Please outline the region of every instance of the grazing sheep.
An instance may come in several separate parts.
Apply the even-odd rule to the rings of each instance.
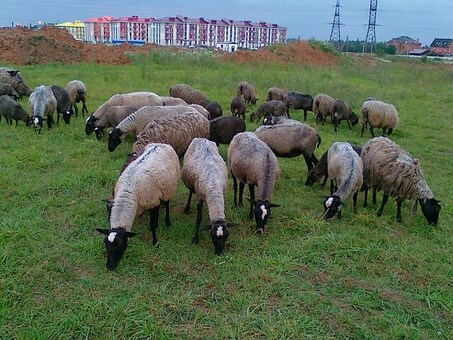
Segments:
[[[209,119],[211,120],[222,116],[223,115],[223,111],[221,106],[219,103],[215,102],[209,102],[209,103],[205,105],[205,109],[209,112]]]
[[[345,142],[336,142],[331,145],[328,151],[327,161],[328,175],[331,181],[331,186],[330,195],[323,200],[324,210],[323,219],[332,219],[337,213],[340,220],[341,212],[342,206],[349,195],[353,194],[353,208],[356,212],[357,199],[357,195],[363,183],[363,165],[362,160],[349,143]]]
[[[209,140],[215,142],[217,146],[220,144],[229,144],[234,136],[238,133],[246,131],[246,127],[245,123],[241,118],[233,116],[222,116],[210,121],[210,135]]]
[[[21,105],[8,95],[0,95],[0,122],[3,115],[6,120],[7,124],[12,125],[12,120],[16,120],[16,126],[18,125],[18,121],[21,120],[26,123],[27,127],[30,124],[31,120],[30,116],[24,110]]]
[[[197,137],[204,138],[209,138],[210,121],[198,112],[186,112],[184,113],[159,118],[152,121],[147,125],[143,132],[138,135],[136,141],[133,145],[133,151],[139,153],[148,143],[156,142],[165,143],[171,145],[179,156],[183,155],[186,151],[192,140]]]
[[[82,102],[82,117],[86,112],[88,115],[88,110],[86,104],[87,94],[87,90],[86,86],[82,81],[78,80],[72,80],[66,85],[66,90],[69,94],[71,102],[71,106],[70,111],[75,112],[75,116],[78,117],[78,110],[77,103]]]
[[[337,132],[337,128],[341,120],[346,120],[349,128],[351,131],[351,123],[354,127],[358,122],[358,118],[356,114],[352,110],[348,104],[343,100],[337,98],[332,105],[331,113],[333,119],[334,131]]]
[[[324,176],[324,179],[321,185],[321,188],[324,188],[328,177],[328,163],[327,159],[328,151],[327,149],[321,157],[316,165],[308,172],[306,181],[304,186],[311,186],[318,181]],[[352,145],[352,147],[359,156],[361,152],[361,147],[356,145]]]
[[[401,211],[401,205],[404,200],[416,200],[420,203],[421,209],[429,225],[437,225],[439,214],[441,208],[439,202],[435,198],[424,177],[418,159],[414,159],[411,155],[391,140],[385,137],[377,137],[369,140],[362,148],[361,157],[363,161],[364,169],[364,177],[365,195],[364,206],[367,206],[367,194],[368,188],[376,189],[377,191],[382,190],[384,194],[381,206],[378,211],[378,216],[382,215],[384,207],[388,200],[388,196],[392,196],[396,198],[397,208],[396,221],[402,222]]]
[[[308,125],[300,122],[293,123],[270,125],[264,125],[256,129],[255,133],[257,137],[268,145],[277,157],[285,157],[287,158],[296,157],[302,154],[306,163],[309,172],[315,166],[318,161],[314,153],[315,149],[318,148],[321,142],[321,138],[316,130]]]
[[[162,98],[163,106],[170,106],[185,105],[189,105],[183,99],[169,96],[160,96],[161,100]]]
[[[234,97],[232,101],[231,102],[230,107],[232,115],[235,116],[242,117],[245,122],[246,110],[246,103],[243,98],[244,97],[237,95],[239,96]]]
[[[170,97],[176,97],[182,99],[189,104],[196,104],[200,105],[204,107],[210,102],[204,94],[199,90],[193,88],[186,84],[176,84],[171,86],[169,90]]]
[[[118,145],[123,142],[127,134],[132,133],[136,137],[141,134],[149,123],[159,118],[174,115],[185,113],[199,113],[197,110],[189,106],[184,105],[182,106],[146,106],[142,107],[126,117],[114,128],[110,131],[109,135],[108,148],[111,152],[115,150]]]
[[[336,102],[334,98],[326,94],[321,93],[316,95],[313,100],[313,112],[316,118],[316,122],[317,124],[320,120],[322,124],[323,125],[328,115],[332,121],[332,114],[331,110],[334,102]]]
[[[2,83],[6,83],[12,86],[17,93],[18,93],[20,97],[25,96],[29,96],[32,92],[32,90],[27,86],[22,77],[19,71],[4,67],[0,67],[0,82]]]
[[[283,103],[284,103],[287,111],[288,117],[290,108],[294,110],[300,109],[304,111],[304,122],[307,118],[307,111],[313,111],[313,97],[309,95],[297,92],[291,91],[284,95],[283,99]]]
[[[251,84],[245,81],[243,81],[238,84],[237,89],[237,96],[241,96],[246,104],[249,103],[253,105],[255,105],[257,101],[255,87]]]
[[[233,180],[234,198],[234,206],[238,205],[237,197],[238,179],[239,181],[239,206],[242,206],[242,201],[245,184],[248,184],[250,195],[250,207],[249,218],[255,215],[256,229],[257,233],[263,233],[267,222],[271,214],[271,208],[281,206],[271,202],[273,188],[280,175],[280,168],[276,157],[272,150],[252,132],[243,132],[236,135],[231,142],[228,149],[228,159]],[[254,186],[257,186],[258,190],[255,198]]]
[[[147,146],[142,154],[127,166],[120,176],[115,186],[113,201],[109,203],[109,229],[95,229],[105,235],[104,243],[107,251],[107,269],[114,270],[118,265],[127,248],[128,238],[137,235],[131,231],[133,220],[149,209],[150,215],[150,229],[152,233],[152,244],[157,245],[156,230],[158,226],[159,209],[162,204],[166,207],[166,225],[170,226],[169,207],[169,201],[176,191],[177,185],[180,175],[179,159],[171,146],[163,144],[153,143]]]
[[[28,102],[33,121],[35,131],[39,134],[43,126],[43,121],[47,119],[47,125],[49,129],[51,128],[53,123],[54,123],[53,114],[56,110],[57,106],[57,101],[54,95],[50,86],[41,85],[36,88],[30,96]]]
[[[220,155],[218,149],[214,143],[204,138],[194,138],[190,144],[184,156],[182,171],[182,181],[189,190],[189,196],[183,213],[189,213],[192,194],[195,193],[197,201],[197,216],[196,220],[195,231],[192,242],[196,244],[199,242],[199,229],[202,219],[202,214],[203,202],[206,202],[208,209],[210,224],[210,234],[215,250],[215,255],[221,255],[225,248],[225,243],[229,234],[225,217],[225,211],[224,198],[227,185],[228,176],[226,163]]]
[[[133,106],[129,106],[114,106],[110,107],[100,119],[96,122],[95,127],[95,133],[98,140],[102,139],[104,133],[104,129],[117,126],[121,121],[134,112],[138,110]]]
[[[60,114],[61,112],[65,124],[69,124],[70,123],[70,119],[72,115],[71,106],[71,100],[69,94],[66,90],[65,88],[55,85],[51,85],[53,86],[50,86],[53,93],[57,101],[57,125],[59,124]]]
[[[283,101],[284,96],[288,93],[288,90],[279,88],[277,87],[270,87],[267,92],[266,101],[276,100],[281,101]]]
[[[261,117],[270,116],[287,116],[286,108],[285,105],[282,101],[278,100],[272,100],[264,103],[260,105],[257,111],[252,113],[250,116],[250,121],[252,122],[261,118]]]
[[[6,83],[0,83],[0,95],[7,95],[15,99],[19,99],[20,97],[20,96],[17,92],[10,84]]]
[[[86,121],[85,131],[88,136],[94,131],[95,127],[96,121],[100,119],[110,107],[115,106],[134,106],[137,110],[144,106],[162,106],[163,104],[161,97],[156,94],[152,92],[131,92],[133,93],[119,94],[114,95],[103,104],[97,108],[95,112],[90,115]]]
[[[360,111],[360,121],[362,125],[361,133],[361,137],[363,137],[365,126],[370,125],[369,129],[372,137],[375,137],[373,130],[373,127],[382,128],[383,132],[383,136],[391,134],[396,127],[399,121],[398,113],[394,105],[380,101],[376,100],[366,100],[362,105]]]

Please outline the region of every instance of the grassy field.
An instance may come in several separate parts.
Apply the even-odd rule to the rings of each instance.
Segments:
[[[420,160],[427,181],[442,206],[438,227],[429,227],[420,211],[411,214],[407,201],[403,206],[403,223],[395,222],[396,205],[388,203],[381,218],[375,215],[375,207],[362,208],[363,196],[359,196],[358,213],[352,213],[351,200],[346,201],[342,220],[322,221],[322,197],[329,192],[316,184],[310,188],[304,186],[307,171],[303,158],[279,159],[283,174],[275,186],[273,201],[283,206],[274,210],[264,235],[254,235],[254,222],[247,220],[248,208],[232,210],[232,182],[230,178],[226,199],[226,218],[241,225],[231,229],[225,254],[218,258],[206,231],[197,246],[191,243],[196,214],[195,204],[189,216],[182,214],[188,192],[181,182],[171,203],[172,226],[167,228],[161,223],[158,232],[158,246],[151,247],[147,213],[135,221],[133,229],[139,236],[130,240],[128,249],[116,272],[107,271],[103,238],[94,228],[108,228],[105,205],[101,200],[108,197],[118,177],[118,171],[131,148],[132,138],[111,153],[107,149],[106,136],[102,142],[84,134],[84,117],[74,118],[69,126],[61,125],[49,130],[45,127],[39,136],[23,125],[7,126],[3,118],[0,126],[0,339],[198,339],[377,338],[444,339],[453,337],[453,215],[451,189],[453,185],[453,148],[450,125],[453,111],[453,66],[413,61],[378,62],[374,67],[344,59],[337,66],[326,68],[297,65],[252,65],[220,64],[208,55],[177,56],[154,54],[126,66],[101,66],[93,64],[31,66],[18,67],[30,87],[55,84],[65,86],[71,79],[82,79],[88,86],[88,107],[91,113],[113,94],[144,90],[167,96],[169,87],[176,83],[186,83],[205,92],[211,100],[218,101],[227,112],[238,81],[247,80],[256,86],[261,104],[269,87],[278,86],[314,95],[323,92],[348,101],[357,113],[364,98],[371,96],[396,104],[401,122],[391,138]],[[320,156],[336,140],[363,145],[370,136],[368,132],[360,139],[360,126],[354,126],[351,132],[343,122],[335,135],[331,125],[317,126],[323,142],[315,155]],[[247,121],[247,130],[252,131],[258,126]],[[314,117],[309,113],[308,124],[315,126]],[[221,154],[226,157],[226,146],[220,146]],[[302,112],[291,112],[300,121]],[[208,223],[206,210],[202,222]],[[21,103],[28,110],[27,101]]]

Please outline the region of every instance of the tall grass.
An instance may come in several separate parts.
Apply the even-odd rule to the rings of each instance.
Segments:
[[[182,214],[188,191],[181,183],[171,204],[172,226],[158,228],[158,246],[151,247],[147,213],[135,221],[133,228],[140,235],[133,239],[117,271],[110,272],[105,269],[105,253],[102,238],[94,229],[108,227],[105,204],[100,200],[109,196],[118,176],[118,171],[131,147],[131,138],[110,154],[105,142],[85,135],[83,117],[73,118],[69,126],[61,125],[37,135],[24,125],[7,126],[1,121],[0,170],[0,339],[87,338],[212,338],[453,338],[453,252],[452,217],[453,153],[450,130],[453,84],[452,67],[430,63],[396,61],[369,66],[346,59],[335,67],[321,68],[302,65],[224,64],[209,56],[173,56],[166,53],[135,57],[133,64],[124,66],[102,66],[93,64],[20,66],[21,73],[31,87],[43,84],[66,85],[71,79],[82,79],[88,86],[88,107],[92,111],[115,93],[149,90],[165,96],[173,83],[186,83],[205,92],[208,98],[220,102],[226,114],[238,81],[247,80],[256,86],[261,104],[269,87],[279,86],[314,95],[323,92],[348,101],[357,112],[363,99],[370,95],[395,104],[400,112],[400,124],[392,136],[395,141],[420,160],[427,181],[442,205],[439,225],[435,228],[428,227],[420,211],[412,215],[407,204],[403,204],[403,224],[395,221],[396,208],[389,202],[381,218],[376,218],[375,207],[361,208],[354,214],[348,200],[341,221],[321,222],[323,196],[328,193],[317,184],[310,188],[303,186],[307,170],[302,158],[279,159],[283,174],[275,187],[273,201],[283,206],[274,210],[264,236],[254,234],[254,222],[247,219],[248,208],[232,210],[231,179],[226,197],[226,218],[241,225],[231,229],[225,256],[216,257],[207,233],[202,234],[199,246],[190,243],[195,223],[195,209],[187,216]],[[350,131],[343,123],[337,133],[327,124],[317,127],[323,142],[316,153],[319,157],[335,140],[364,144],[369,137],[368,131],[362,139],[358,125]],[[258,125],[247,121],[247,129],[253,131]],[[297,119],[302,119],[301,112],[290,112]],[[226,146],[220,146],[221,154],[226,157]],[[313,116],[306,122],[315,127]],[[208,224],[206,211],[202,222]]]

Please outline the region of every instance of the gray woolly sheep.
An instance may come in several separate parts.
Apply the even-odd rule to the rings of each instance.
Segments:
[[[117,126],[121,121],[134,112],[138,110],[133,106],[111,106],[105,113],[95,124],[95,133],[98,140],[102,139],[104,133],[104,129]]]
[[[306,181],[304,186],[311,186],[318,181],[324,176],[324,179],[321,185],[321,188],[324,188],[328,177],[328,163],[327,159],[328,151],[327,149],[321,157],[316,165],[308,172]],[[356,145],[352,145],[352,147],[359,156],[361,152],[361,147]]]
[[[210,135],[209,140],[215,142],[217,146],[220,144],[229,144],[234,136],[238,133],[246,131],[246,125],[244,121],[238,117],[232,116],[222,116],[210,121]]]
[[[54,95],[50,86],[41,85],[36,88],[30,96],[28,101],[30,110],[32,117],[35,130],[39,134],[43,125],[43,121],[47,119],[47,125],[49,129],[51,128],[53,123],[54,123],[53,114],[56,110],[57,106],[57,101]]]
[[[209,103],[205,105],[205,109],[209,112],[209,119],[211,120],[222,116],[223,115],[223,111],[221,105],[217,102],[209,102]]]
[[[16,91],[10,84],[6,83],[0,83],[0,95],[7,95],[15,99],[19,99],[20,97],[20,96]]]
[[[198,112],[187,112],[179,114],[163,117],[151,121],[142,132],[137,136],[137,140],[133,145],[133,152],[140,152],[148,143],[156,142],[165,143],[171,145],[179,156],[183,155],[193,139],[197,137],[204,138],[209,138],[210,121]]]
[[[330,196],[326,197],[323,202],[324,210],[323,218],[328,219],[332,219],[337,213],[340,220],[341,212],[342,206],[349,195],[353,194],[353,208],[356,212],[357,199],[357,195],[363,184],[363,165],[362,160],[359,155],[355,152],[350,144],[346,142],[336,142],[331,145],[328,151],[327,161],[328,175],[331,181],[331,185]]]
[[[289,110],[291,109],[296,110],[300,109],[304,111],[304,121],[306,121],[308,111],[313,111],[313,97],[309,95],[293,91],[290,91],[285,94],[283,98],[283,102],[286,108],[289,117]]]
[[[237,96],[241,96],[244,100],[246,104],[249,103],[253,105],[255,105],[257,101],[255,87],[251,84],[245,81],[243,81],[238,84],[237,89]]]
[[[318,161],[314,153],[315,149],[318,148],[321,142],[321,138],[317,131],[309,125],[299,122],[293,123],[270,125],[264,125],[256,129],[255,133],[257,137],[268,145],[277,157],[283,157],[287,158],[296,157],[302,154],[306,163],[309,172],[315,166]]]
[[[246,108],[246,103],[243,98],[244,97],[237,95],[239,96],[234,97],[232,101],[231,102],[230,107],[232,115],[235,116],[242,117],[245,122]]]
[[[203,201],[207,204],[210,223],[210,234],[215,250],[215,255],[221,255],[225,248],[225,244],[229,233],[225,219],[225,205],[224,198],[227,185],[228,175],[226,163],[220,155],[217,146],[212,142],[204,138],[194,138],[190,144],[184,156],[182,171],[182,181],[189,190],[189,196],[183,213],[189,213],[192,194],[195,193],[197,204],[197,216],[196,220],[195,231],[192,242],[196,244],[199,242],[199,229],[202,219],[202,215]]]
[[[328,115],[332,121],[332,114],[331,110],[334,102],[336,102],[334,98],[326,94],[321,93],[316,95],[313,100],[313,112],[316,118],[316,122],[317,124],[320,120],[323,125]]]
[[[176,84],[170,87],[169,92],[170,96],[180,98],[189,104],[196,104],[200,105],[204,107],[210,102],[204,94],[204,93],[199,90],[193,88],[186,84]]]
[[[109,203],[109,229],[95,229],[105,235],[104,243],[107,251],[107,268],[112,271],[117,267],[127,248],[128,238],[137,235],[131,231],[134,219],[143,214],[147,209],[150,213],[150,229],[152,233],[152,244],[157,245],[156,230],[158,226],[159,209],[162,204],[166,209],[166,225],[170,226],[169,207],[169,201],[176,191],[180,173],[179,159],[171,146],[163,144],[153,143],[147,146],[141,155],[127,166],[120,176],[115,186],[113,201]]]
[[[82,117],[86,112],[88,115],[88,110],[86,104],[87,94],[87,90],[86,86],[82,81],[78,80],[71,80],[66,86],[66,90],[70,97],[71,102],[71,106],[70,111],[75,112],[75,116],[78,117],[78,110],[77,103],[82,102]]]
[[[245,185],[248,184],[250,195],[250,207],[249,218],[255,217],[256,229],[256,233],[263,233],[267,222],[271,214],[271,207],[278,207],[280,206],[271,202],[272,196],[272,192],[276,182],[280,175],[280,167],[276,157],[272,150],[252,132],[243,132],[236,135],[231,142],[228,149],[228,159],[233,180],[234,198],[234,206],[238,205],[237,197],[238,181],[239,179],[239,206],[243,206],[243,193]],[[255,198],[255,186],[257,186],[258,190]]]
[[[115,150],[118,145],[122,143],[127,135],[131,133],[136,137],[141,134],[149,123],[159,118],[185,113],[199,113],[195,108],[185,105],[181,106],[146,106],[142,107],[126,117],[113,129],[110,131],[109,135],[108,148],[111,152]]]
[[[366,100],[362,105],[360,111],[360,121],[362,125],[361,132],[361,138],[364,132],[365,126],[370,125],[369,128],[372,137],[375,137],[373,130],[374,127],[382,128],[383,132],[383,136],[391,134],[396,127],[399,121],[398,113],[394,105],[380,101],[376,100]]]
[[[71,108],[71,100],[69,94],[66,90],[65,88],[55,85],[50,86],[50,87],[57,101],[57,124],[59,124],[60,114],[61,112],[65,124],[69,124],[72,113]]]
[[[266,97],[266,101],[276,100],[281,101],[283,101],[284,96],[288,93],[288,90],[276,87],[272,87],[268,89]]]
[[[24,110],[21,105],[8,95],[2,95],[0,98],[0,122],[3,115],[6,120],[7,124],[12,125],[12,120],[16,120],[16,127],[18,124],[19,119],[24,122],[28,125],[30,124],[31,120],[30,116]]]
[[[367,194],[368,188],[376,189],[377,191],[382,190],[384,194],[381,206],[378,211],[378,216],[382,215],[384,207],[388,200],[388,196],[392,196],[396,198],[397,208],[396,218],[398,222],[402,222],[401,211],[401,205],[404,200],[417,200],[420,204],[422,212],[426,219],[429,225],[437,225],[441,207],[439,203],[435,198],[424,177],[418,159],[414,159],[411,155],[391,140],[385,137],[377,137],[369,140],[362,148],[361,157],[363,161],[364,169],[364,177],[365,195],[364,206],[367,207]]]
[[[22,77],[19,71],[4,67],[0,67],[0,82],[2,83],[6,83],[12,86],[17,93],[18,93],[20,97],[25,96],[29,96],[32,92],[32,90],[27,86]]]
[[[286,116],[287,114],[285,105],[282,101],[278,100],[272,100],[264,103],[260,105],[257,111],[252,113],[250,116],[250,121],[253,122],[254,120],[258,120],[262,117],[271,116]]]
[[[160,96],[152,92],[131,92],[133,93],[119,94],[114,95],[92,113],[86,121],[85,130],[86,134],[89,135],[94,131],[95,127],[96,121],[100,119],[110,107],[115,106],[133,106],[137,109],[146,106],[162,106],[163,104],[162,100]]]
[[[358,118],[356,114],[352,110],[348,104],[343,100],[337,98],[332,105],[331,113],[333,119],[332,119],[334,127],[334,131],[337,132],[337,128],[341,120],[346,120],[349,128],[351,131],[351,123],[354,127],[358,122]]]
[[[189,105],[183,99],[169,96],[160,96],[161,100],[162,98],[163,106],[170,106],[185,105]]]

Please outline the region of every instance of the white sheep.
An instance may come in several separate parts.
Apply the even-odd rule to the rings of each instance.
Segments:
[[[332,97],[326,94],[322,93],[316,95],[313,99],[313,112],[316,118],[316,122],[317,124],[320,120],[323,125],[328,115],[332,121],[332,107],[335,101],[336,100]]]
[[[189,196],[183,213],[189,213],[192,194],[195,193],[197,201],[197,215],[194,235],[192,241],[194,243],[199,243],[199,229],[202,219],[202,215],[203,201],[207,204],[210,223],[210,234],[215,250],[215,255],[221,255],[224,250],[226,241],[229,233],[225,219],[225,206],[224,197],[227,186],[228,173],[226,163],[220,155],[216,144],[204,138],[194,138],[190,144],[184,156],[182,171],[182,181],[189,190]]]
[[[196,109],[186,105],[181,106],[146,106],[142,107],[126,117],[110,131],[109,135],[108,148],[111,152],[115,150],[118,145],[122,143],[127,135],[131,133],[136,137],[141,134],[149,123],[159,118],[184,113],[194,112],[199,113]]]
[[[367,192],[369,187],[378,191],[382,190],[384,194],[381,206],[378,212],[378,216],[382,215],[384,207],[388,200],[388,196],[392,196],[396,198],[397,208],[396,218],[398,222],[402,222],[401,213],[401,205],[404,200],[418,200],[422,209],[422,211],[429,225],[437,225],[439,214],[441,208],[439,202],[435,198],[424,177],[418,159],[414,159],[411,155],[391,140],[385,137],[377,137],[369,140],[362,148],[361,157],[363,161],[364,169],[364,175],[365,197],[364,206],[367,206]]]
[[[210,130],[210,121],[198,112],[187,112],[186,112],[165,117],[158,118],[150,122],[143,131],[137,137],[137,139],[133,145],[133,152],[139,152],[148,144],[154,142],[165,143],[171,145],[179,156],[184,154],[193,139],[198,137],[203,138],[209,138]]]
[[[115,106],[124,106],[124,105],[137,107],[136,109],[146,106],[162,106],[163,102],[160,96],[152,92],[131,92],[133,93],[119,94],[114,95],[103,104],[99,107],[87,118],[85,127],[85,131],[88,136],[94,131],[95,127],[96,121],[100,119],[110,107]]]
[[[352,194],[353,196],[353,209],[356,210],[358,192],[361,188],[363,183],[363,164],[361,159],[350,143],[344,142],[334,142],[328,150],[327,160],[328,176],[331,181],[331,185],[330,196],[326,197],[323,202],[325,212],[323,216],[326,219],[330,219],[337,214],[339,219],[341,218],[341,212],[342,206],[347,198]]]
[[[87,88],[83,81],[77,80],[71,80],[66,86],[66,90],[69,94],[71,103],[70,112],[74,111],[77,118],[78,114],[78,110],[77,103],[82,102],[82,117],[86,112],[88,115],[88,110],[86,105],[87,93]]]
[[[57,101],[54,95],[50,86],[41,85],[36,88],[30,96],[28,101],[31,114],[34,126],[36,132],[40,133],[43,125],[43,121],[47,119],[47,124],[48,128],[51,128],[53,123],[54,123],[53,114],[56,110],[57,106]]]
[[[381,128],[383,129],[383,136],[391,134],[396,127],[399,121],[398,113],[394,105],[380,101],[376,100],[365,100],[360,109],[360,121],[362,125],[361,132],[361,137],[363,137],[364,130],[367,125],[370,125],[369,129],[372,137],[375,137],[373,130],[374,127]]]
[[[150,229],[152,233],[152,244],[156,245],[157,241],[156,230],[158,226],[159,209],[162,204],[166,209],[166,225],[170,226],[169,207],[169,201],[176,191],[178,181],[180,177],[180,167],[178,157],[171,146],[165,144],[153,143],[147,146],[142,154],[127,166],[120,176],[115,186],[113,200],[110,204],[109,221],[110,229],[95,229],[105,235],[104,241],[107,251],[107,268],[112,270],[117,267],[127,247],[128,238],[137,235],[131,231],[134,219],[142,214],[147,210],[150,212]]]
[[[234,206],[238,205],[237,197],[238,181],[239,179],[239,207],[243,204],[242,198],[245,184],[248,184],[250,195],[250,207],[249,218],[255,215],[256,229],[257,233],[263,233],[267,222],[271,214],[271,208],[281,206],[271,202],[273,189],[281,171],[277,158],[270,148],[263,142],[252,132],[243,132],[236,135],[232,140],[228,149],[228,161],[233,179],[234,199]],[[254,186],[257,186],[258,190],[255,198]]]

